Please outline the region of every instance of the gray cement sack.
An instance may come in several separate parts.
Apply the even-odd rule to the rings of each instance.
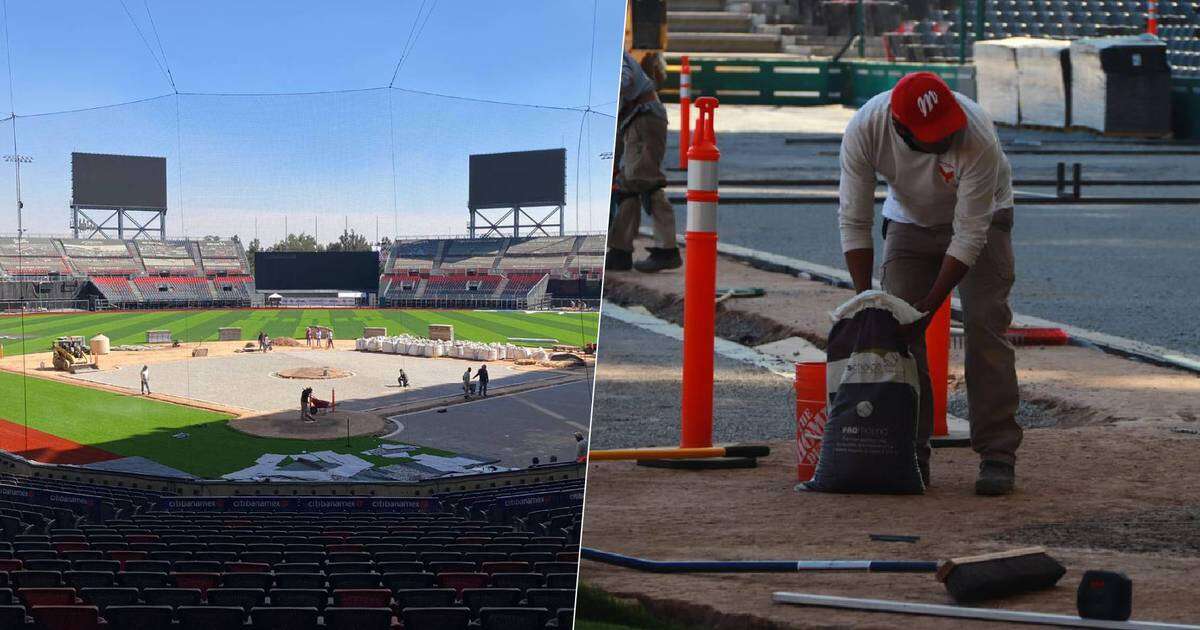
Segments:
[[[842,493],[921,494],[924,490],[916,455],[919,395],[917,366],[906,341],[896,332],[900,325],[916,322],[922,315],[901,299],[880,291],[868,291],[857,296],[830,314],[834,321],[827,348],[827,388],[829,403],[820,456],[813,479],[804,485],[807,490]]]

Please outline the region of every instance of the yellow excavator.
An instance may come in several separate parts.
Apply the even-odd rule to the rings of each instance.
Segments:
[[[73,374],[83,371],[89,371],[98,369],[93,360],[90,350],[82,336],[66,336],[57,338],[52,344],[53,365],[56,370],[68,372]]]

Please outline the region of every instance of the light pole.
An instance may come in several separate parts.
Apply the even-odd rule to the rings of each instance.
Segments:
[[[4,161],[13,162],[15,166],[18,230],[18,242],[20,243],[23,239],[23,202],[21,196],[20,163],[33,163],[33,157],[19,154],[3,155]]]

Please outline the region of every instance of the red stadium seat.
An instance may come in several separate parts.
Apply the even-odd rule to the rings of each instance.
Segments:
[[[484,573],[442,573],[437,575],[437,583],[442,587],[455,589],[457,596],[461,597],[462,590],[466,588],[483,588],[489,585],[490,576]]]

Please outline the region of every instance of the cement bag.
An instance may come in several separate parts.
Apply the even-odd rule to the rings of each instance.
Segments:
[[[813,479],[803,485],[809,490],[844,493],[922,494],[924,489],[916,458],[919,393],[917,366],[906,341],[897,333],[898,326],[918,321],[922,315],[902,300],[881,291],[869,291],[857,296],[830,314],[835,322],[829,337],[827,352],[827,390],[829,398],[828,415],[819,459]]]

